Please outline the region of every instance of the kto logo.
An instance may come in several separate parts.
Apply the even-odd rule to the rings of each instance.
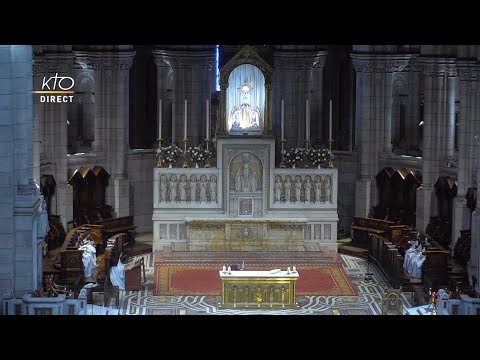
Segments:
[[[43,79],[42,86],[42,90],[34,91],[32,93],[41,94],[46,94],[40,96],[40,102],[45,103],[71,103],[73,100],[73,95],[66,95],[69,94],[74,94],[74,90],[70,90],[74,87],[74,79],[71,77],[66,77],[58,76],[58,72],[55,75],[47,79],[45,76]]]

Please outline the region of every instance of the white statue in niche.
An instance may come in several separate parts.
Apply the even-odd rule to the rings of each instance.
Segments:
[[[331,203],[331,178],[330,176],[326,176],[325,179],[324,187],[325,189],[325,202],[327,203]]]
[[[170,179],[170,201],[172,202],[176,202],[177,200],[177,192],[178,186],[177,179],[175,175],[172,175]]]
[[[235,178],[235,192],[257,192],[257,175],[255,170],[250,167],[250,162],[244,162],[237,171]]]
[[[314,185],[315,195],[315,201],[316,203],[320,203],[321,199],[321,189],[322,187],[321,178],[320,176],[316,176],[315,180],[316,180]]]
[[[191,202],[192,202],[196,201],[197,197],[196,198],[197,184],[197,179],[195,175],[192,175],[190,181],[189,188],[190,186],[190,196]]]
[[[304,182],[305,196],[305,201],[306,203],[310,203],[311,197],[311,189],[312,185],[310,181],[310,176],[306,176],[305,183]]]
[[[295,200],[296,202],[300,202],[301,196],[301,191],[302,185],[300,176],[296,176],[296,181],[294,185],[295,187]]]
[[[216,180],[217,180],[215,175],[212,175],[208,184],[209,185],[209,189],[211,202],[216,202],[216,189],[217,185]]]
[[[186,186],[187,188],[186,177],[187,176],[183,175],[180,178],[180,182],[178,186],[179,187],[180,201],[186,201],[187,199]]]
[[[286,176],[285,185],[284,183],[285,191],[285,201],[287,202],[291,202],[291,189],[292,183],[291,185],[291,180],[290,176]]]
[[[277,176],[275,181],[274,188],[275,197],[275,201],[280,202],[281,198],[282,185],[280,181],[280,176]]]
[[[207,201],[207,197],[206,193],[207,187],[206,176],[204,175],[202,175],[200,179],[200,200],[201,202],[205,202]]]
[[[167,193],[167,188],[168,184],[167,183],[167,179],[166,175],[161,175],[160,180],[160,187],[161,201],[166,201]]]
[[[260,110],[257,106],[252,104],[252,94],[254,87],[252,82],[244,81],[239,87],[238,97],[240,104],[235,104],[230,112],[229,119],[229,123],[232,124],[229,131],[232,132],[256,132],[260,131]]]

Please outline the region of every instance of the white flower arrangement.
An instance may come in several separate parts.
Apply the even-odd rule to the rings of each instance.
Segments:
[[[283,150],[282,154],[284,158],[285,163],[290,166],[296,166],[298,165],[302,162],[307,160],[308,150],[304,148],[292,148],[289,150]]]
[[[200,162],[209,160],[212,156],[212,152],[200,146],[196,146],[198,147],[189,147],[187,150],[187,156],[191,162],[197,163]]]
[[[333,160],[333,154],[329,149],[323,148],[321,149],[311,149],[309,153],[309,159],[312,165],[319,165],[322,167],[328,167],[328,163],[332,160]]]
[[[163,159],[166,163],[172,164],[178,161],[180,158],[183,152],[181,148],[176,145],[169,145],[171,146],[164,147],[157,149],[157,155]]]

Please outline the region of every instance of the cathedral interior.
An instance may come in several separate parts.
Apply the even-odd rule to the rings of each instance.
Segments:
[[[269,313],[346,315],[403,314],[480,314],[480,200],[476,197],[480,178],[480,45],[0,45],[0,314],[150,314],[220,314]]]

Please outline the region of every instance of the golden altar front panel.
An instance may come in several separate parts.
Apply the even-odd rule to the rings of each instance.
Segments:
[[[218,308],[269,309],[298,308],[299,306],[296,300],[296,290],[295,292],[296,281],[299,276],[297,272],[278,271],[274,273],[267,271],[236,271],[226,272],[220,271],[220,276],[222,280],[222,302],[218,304]]]

